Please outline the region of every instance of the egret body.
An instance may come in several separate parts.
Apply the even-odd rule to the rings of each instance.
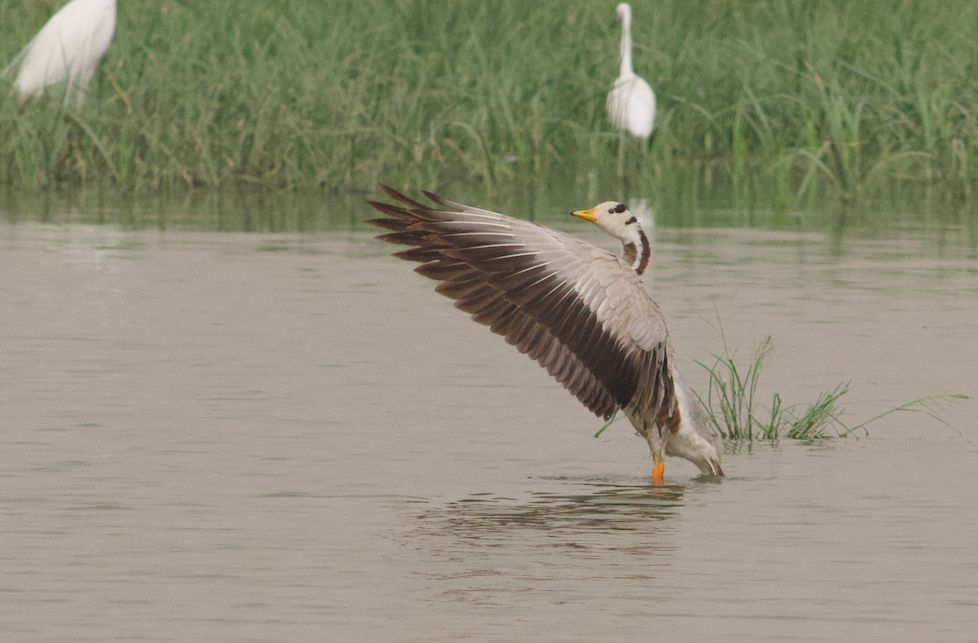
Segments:
[[[47,86],[69,79],[64,99],[67,104],[74,88],[79,90],[78,105],[84,101],[84,90],[90,81],[98,63],[108,48],[114,34],[116,22],[117,0],[73,0],[58,10],[4,71],[3,76],[19,64],[19,72],[14,83],[21,98],[42,95]]]
[[[656,105],[654,92],[648,83],[634,72],[632,65],[631,8],[627,2],[617,5],[616,14],[622,22],[622,34],[620,54],[621,60],[620,73],[608,95],[607,108],[610,120],[614,126],[622,132],[619,150],[619,176],[623,176],[624,150],[624,133],[628,132],[637,137],[648,140],[653,131]]]

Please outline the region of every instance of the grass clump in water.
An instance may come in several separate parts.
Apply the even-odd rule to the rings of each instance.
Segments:
[[[848,426],[841,418],[845,410],[837,403],[849,390],[849,383],[841,383],[830,392],[824,392],[811,404],[784,405],[779,394],[775,392],[768,413],[759,406],[756,393],[760,376],[773,350],[773,339],[768,335],[756,349],[745,369],[736,363],[736,351],[729,352],[724,338],[724,349],[722,355],[714,355],[715,360],[712,366],[698,362],[709,374],[709,384],[705,398],[698,394],[698,398],[713,426],[723,438],[735,440],[776,440],[782,438],[809,440],[851,436],[859,432],[868,436],[867,425],[897,411],[923,412],[944,423],[935,413],[936,406],[954,396],[935,396],[920,398],[891,409],[857,425]]]

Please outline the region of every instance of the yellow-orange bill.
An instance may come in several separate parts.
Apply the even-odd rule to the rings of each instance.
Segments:
[[[574,216],[587,220],[591,222],[595,222],[596,220],[594,213],[595,213],[595,208],[585,210],[577,211],[570,213]]]

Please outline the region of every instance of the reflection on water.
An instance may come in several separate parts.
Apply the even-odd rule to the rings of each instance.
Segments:
[[[570,487],[572,492],[556,490],[515,492],[511,487],[505,496],[494,492],[476,492],[419,513],[415,526],[399,539],[425,562],[418,574],[439,587],[431,599],[439,603],[504,607],[539,595],[562,596],[561,601],[575,602],[574,596],[588,589],[575,586],[590,575],[592,591],[609,578],[633,584],[651,583],[680,546],[670,522],[682,515],[686,485],[676,484],[660,487],[559,480],[540,482]]]
[[[594,531],[647,529],[652,522],[666,520],[675,515],[682,503],[685,486],[677,484],[659,487],[650,486],[625,486],[597,483],[582,484],[583,489],[580,493],[564,494],[548,491],[530,491],[528,501],[520,502],[510,497],[502,497],[492,493],[474,493],[464,498],[446,503],[444,508],[424,512],[418,518],[431,533],[450,533],[461,538],[479,538],[514,530],[539,530],[550,534]]]
[[[131,229],[282,233],[289,232],[362,231],[374,230],[365,222],[375,214],[363,201],[387,198],[378,188],[343,194],[327,192],[271,192],[245,189],[222,191],[174,189],[136,197],[101,188],[55,192],[27,193],[0,191],[0,219],[12,223],[31,221],[44,223],[102,225]],[[689,199],[681,190],[676,194],[658,191],[621,197],[636,211],[665,228],[748,228],[828,232],[840,250],[844,238],[891,238],[928,232],[937,235],[957,235],[963,230],[972,249],[978,248],[978,204],[943,203],[935,205],[927,194],[895,193],[891,198],[857,208],[844,208],[830,201],[826,207],[782,211],[776,208],[745,209],[719,191],[706,198]],[[420,188],[430,188],[453,200],[544,223],[565,225],[570,212],[613,197],[609,194],[590,195],[585,187],[549,186],[547,193],[534,195],[522,192],[494,196],[470,186],[397,186],[418,197]]]
[[[130,229],[187,230],[225,232],[265,232],[274,233],[366,230],[366,207],[362,204],[367,194],[351,194],[343,196],[289,192],[273,193],[262,191],[171,191],[135,199],[103,189],[36,194],[0,192],[0,217],[10,223],[30,221],[59,224],[107,225]]]

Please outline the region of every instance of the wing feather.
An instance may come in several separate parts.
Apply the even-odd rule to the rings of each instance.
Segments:
[[[455,305],[540,364],[596,415],[609,419],[619,407],[652,419],[659,429],[677,430],[679,421],[672,377],[668,366],[669,337],[662,315],[643,289],[639,275],[615,256],[575,237],[533,223],[457,203],[427,192],[423,194],[444,209],[432,209],[386,186],[380,186],[392,198],[405,206],[367,202],[387,217],[369,221],[390,231],[378,237],[390,243],[415,246],[395,255],[421,264],[414,270],[427,277],[441,281],[436,291],[455,300]]]

